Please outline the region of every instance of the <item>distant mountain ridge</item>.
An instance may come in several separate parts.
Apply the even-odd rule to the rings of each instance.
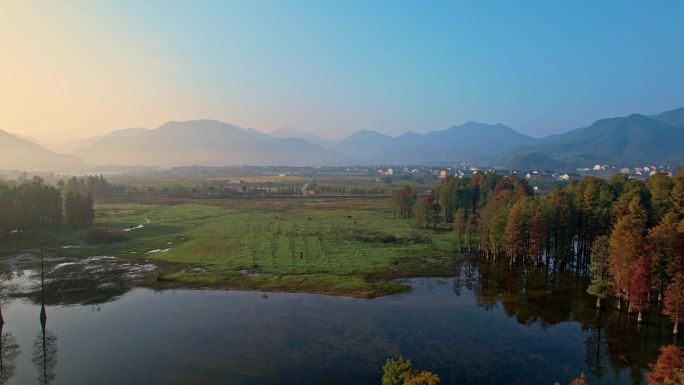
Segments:
[[[684,128],[684,107],[672,110],[661,113],[660,114],[652,115],[650,117],[662,123],[681,128]]]
[[[522,134],[503,124],[489,124],[474,122],[467,122],[444,130],[421,134],[410,132],[394,137],[368,130],[359,130],[337,144],[336,149],[347,154],[363,163],[424,164],[442,164],[455,161],[483,161],[493,154],[497,154],[520,145],[535,143],[535,139],[526,135]]]
[[[89,146],[75,150],[73,154],[87,160],[90,164],[109,165],[151,165],[167,167],[191,165],[214,166],[255,165],[276,165],[309,166],[344,164],[350,162],[347,156],[323,148],[301,139],[289,138],[276,138],[255,130],[247,129],[213,120],[196,120],[181,122],[169,122],[155,129],[133,136],[111,136],[98,141]]]
[[[69,154],[58,154],[19,136],[0,131],[0,169],[72,171],[91,166],[214,166],[257,165],[322,166],[424,164],[439,165],[463,161],[480,165],[512,169],[569,169],[592,166],[597,163],[608,163],[618,166],[632,166],[654,164],[684,165],[684,107],[654,115],[635,114],[598,120],[590,125],[559,134],[536,139],[523,134],[505,125],[470,122],[423,134],[410,132],[397,136],[391,136],[367,129],[360,130],[337,142],[291,128],[281,128],[268,133],[212,120],[171,121],[155,129],[133,128],[113,131],[107,134],[68,142],[63,145]]]
[[[586,127],[575,129],[565,133],[540,139],[536,145],[518,147],[502,155],[497,162],[510,166],[514,160],[526,154],[528,160],[532,160],[535,154],[537,161],[525,163],[532,168],[543,168],[550,169],[562,162],[569,167],[590,167],[597,163],[608,163],[616,165],[632,166],[650,164],[662,164],[679,165],[684,164],[684,108],[649,116],[638,114],[599,120]]]
[[[83,167],[85,164],[82,160],[72,155],[60,154],[50,151],[44,148],[30,140],[0,130],[0,169],[9,170],[32,171],[43,171],[47,170],[56,171],[69,171]]]
[[[54,147],[55,152],[69,153],[84,147],[90,146],[100,141],[113,137],[132,137],[150,131],[146,128],[138,127],[136,128],[131,128],[115,130],[106,134],[81,139],[71,140]]]
[[[289,127],[281,127],[270,132],[269,135],[278,138],[293,138],[306,140],[310,143],[318,145],[322,147],[331,149],[335,147],[336,143],[332,140],[324,139],[314,134],[309,133],[302,131]]]
[[[442,164],[446,161],[465,161],[482,160],[488,157],[519,145],[535,143],[536,139],[522,134],[503,124],[490,124],[474,122],[468,122],[440,131],[435,131],[425,134],[418,134],[411,131],[398,136],[391,136],[367,129],[359,130],[338,142],[334,142],[319,138],[314,135],[291,129],[277,131],[277,135],[296,137],[314,141],[323,147],[349,155],[354,160],[360,164]]]

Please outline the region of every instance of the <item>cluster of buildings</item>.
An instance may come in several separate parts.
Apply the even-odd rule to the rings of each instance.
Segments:
[[[581,176],[589,176],[608,177],[614,174],[619,173],[625,174],[635,178],[646,178],[658,172],[662,172],[672,176],[672,169],[670,166],[662,165],[649,165],[633,167],[621,167],[608,164],[597,164],[590,168],[578,168],[577,171]]]

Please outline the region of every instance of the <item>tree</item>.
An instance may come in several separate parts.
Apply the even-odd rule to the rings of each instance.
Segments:
[[[68,192],[65,199],[65,208],[67,220],[73,227],[87,227],[95,218],[92,196],[90,194],[82,195],[79,193]]]
[[[463,248],[463,242],[464,234],[467,228],[468,220],[466,211],[462,210],[457,210],[453,216],[452,228],[457,240],[458,246],[458,252],[461,253]]]
[[[544,252],[547,239],[547,225],[545,215],[539,208],[532,217],[531,220],[529,234],[529,242],[528,255],[533,258],[537,258],[540,260]]]
[[[621,303],[623,298],[629,299],[629,278],[630,268],[634,262],[640,257],[643,252],[643,222],[632,215],[625,215],[618,220],[610,236],[609,261],[609,269],[612,279],[612,285],[616,296],[618,300],[617,307],[621,310]]]
[[[77,176],[73,176],[67,181],[66,185],[65,190],[67,194],[70,193],[74,194],[79,193],[80,193],[78,179],[75,177]]]
[[[468,220],[466,226],[468,237],[468,252],[472,252],[473,248],[473,238],[476,231],[477,231],[478,225],[477,215],[472,213],[468,216]]]
[[[674,212],[681,218],[684,214],[684,168],[679,168],[675,177],[672,190],[672,203]]]
[[[404,385],[441,385],[440,377],[428,371],[424,371],[410,378],[404,382]]]
[[[672,178],[667,173],[657,172],[649,177],[649,178],[646,182],[646,186],[650,192],[652,209],[657,221],[661,219],[665,214],[671,210],[673,206],[672,195],[673,186],[674,184]]]
[[[411,217],[413,211],[413,207],[417,199],[417,195],[415,190],[411,185],[406,185],[399,189],[392,190],[390,193],[390,202],[395,218],[399,218],[406,219]]]
[[[646,376],[649,385],[675,385],[684,383],[684,352],[678,347],[674,345],[669,345],[667,346],[661,347],[659,356],[655,364],[650,366],[650,371]]]
[[[594,177],[584,177],[580,181],[571,183],[565,188],[573,195],[578,216],[577,229],[577,246],[580,257],[585,257],[590,255],[591,242],[598,236],[609,233],[611,223],[610,210],[613,200],[613,196],[609,186],[604,180]]]
[[[591,262],[588,268],[592,275],[591,282],[587,290],[589,294],[597,296],[596,307],[601,309],[602,301],[610,295],[611,289],[611,279],[609,271],[609,255],[610,241],[608,236],[603,235],[596,238],[592,244]]]
[[[649,301],[650,281],[651,271],[649,258],[645,256],[641,256],[637,260],[633,262],[630,272],[629,287],[628,291],[630,296],[629,311],[630,312],[638,311],[637,321],[642,323],[642,311],[648,308]]]
[[[571,382],[570,385],[588,385],[586,381],[586,377],[584,373],[582,373],[579,378],[576,379]],[[558,383],[556,383],[556,385],[561,385]]]
[[[677,273],[672,280],[665,292],[663,308],[663,313],[669,317],[674,324],[673,333],[674,335],[678,335],[678,326],[680,321],[684,320],[684,273]]]
[[[652,269],[654,273],[654,282],[658,291],[658,300],[662,301],[662,292],[668,280],[668,275],[675,274],[680,270],[679,261],[683,249],[682,238],[677,229],[677,219],[675,213],[668,213],[663,218],[659,224],[648,231],[648,244],[651,252],[649,253],[652,257]]]
[[[383,367],[382,385],[404,385],[406,381],[413,377],[415,375],[415,371],[410,360],[400,357],[396,360],[388,359]]]
[[[510,259],[511,262],[516,259],[526,251],[525,244],[525,217],[519,204],[515,204],[510,210],[505,229],[506,253]]]

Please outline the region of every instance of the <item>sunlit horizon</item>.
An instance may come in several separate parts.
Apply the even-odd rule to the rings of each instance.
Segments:
[[[45,3],[28,1],[0,3],[0,43],[3,48],[0,70],[0,129],[53,145],[129,127],[155,128],[169,121],[212,119],[266,132],[285,126],[337,141],[360,129],[369,129],[395,136],[407,132],[429,132],[469,121],[504,124],[535,138],[583,126],[601,118],[635,113],[652,114],[684,106],[684,45],[683,5],[675,1],[654,5],[631,3],[568,3],[539,6],[536,2],[509,4],[464,4],[436,2],[431,4],[364,2],[325,3],[233,2],[94,2]]]

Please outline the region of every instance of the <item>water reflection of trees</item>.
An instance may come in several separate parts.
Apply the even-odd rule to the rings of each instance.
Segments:
[[[15,361],[20,352],[19,346],[16,341],[15,337],[10,332],[3,332],[4,324],[4,320],[2,310],[10,303],[11,299],[10,294],[12,290],[11,279],[12,274],[11,270],[4,265],[0,265],[0,384],[6,383],[10,378],[14,376],[15,370]]]
[[[41,310],[39,318],[41,326],[41,330],[33,341],[33,350],[32,361],[38,371],[38,379],[40,384],[49,384],[55,377],[55,370],[57,363],[57,338],[56,334],[46,328],[47,324],[47,316],[45,306],[46,291],[45,278],[45,263],[41,252],[40,293]]]
[[[609,361],[612,370],[629,369],[634,383],[640,383],[645,372],[658,356],[660,346],[672,343],[671,324],[660,313],[656,307],[650,310],[644,324],[638,325],[634,316],[619,312],[611,307],[600,312],[595,309],[595,299],[586,294],[588,278],[573,271],[555,272],[543,265],[516,266],[479,259],[473,259],[466,263],[463,269],[476,269],[477,277],[473,290],[478,304],[489,311],[500,304],[505,314],[516,319],[520,323],[526,325],[537,324],[544,328],[564,322],[571,321],[579,323],[582,329],[588,332],[586,343],[586,363],[593,374],[597,377],[604,376]]]
[[[9,332],[3,332],[3,328],[4,324],[0,322],[0,384],[5,384],[8,380],[14,376],[15,370],[15,361],[20,353],[20,349],[15,337]]]
[[[38,379],[40,384],[49,384],[55,377],[55,370],[57,363],[57,335],[48,329],[43,328],[37,335],[33,343],[33,352],[32,361],[38,372]]]
[[[7,304],[11,301],[11,293],[13,289],[11,282],[12,272],[6,265],[0,263],[0,325],[4,324],[4,320],[2,311]]]
[[[44,300],[46,305],[95,305],[110,302],[120,297],[131,290],[131,285],[115,278],[108,280],[98,276],[81,275],[77,277],[51,277],[46,283],[46,295]],[[34,303],[38,303],[40,293],[36,291],[26,294]]]

